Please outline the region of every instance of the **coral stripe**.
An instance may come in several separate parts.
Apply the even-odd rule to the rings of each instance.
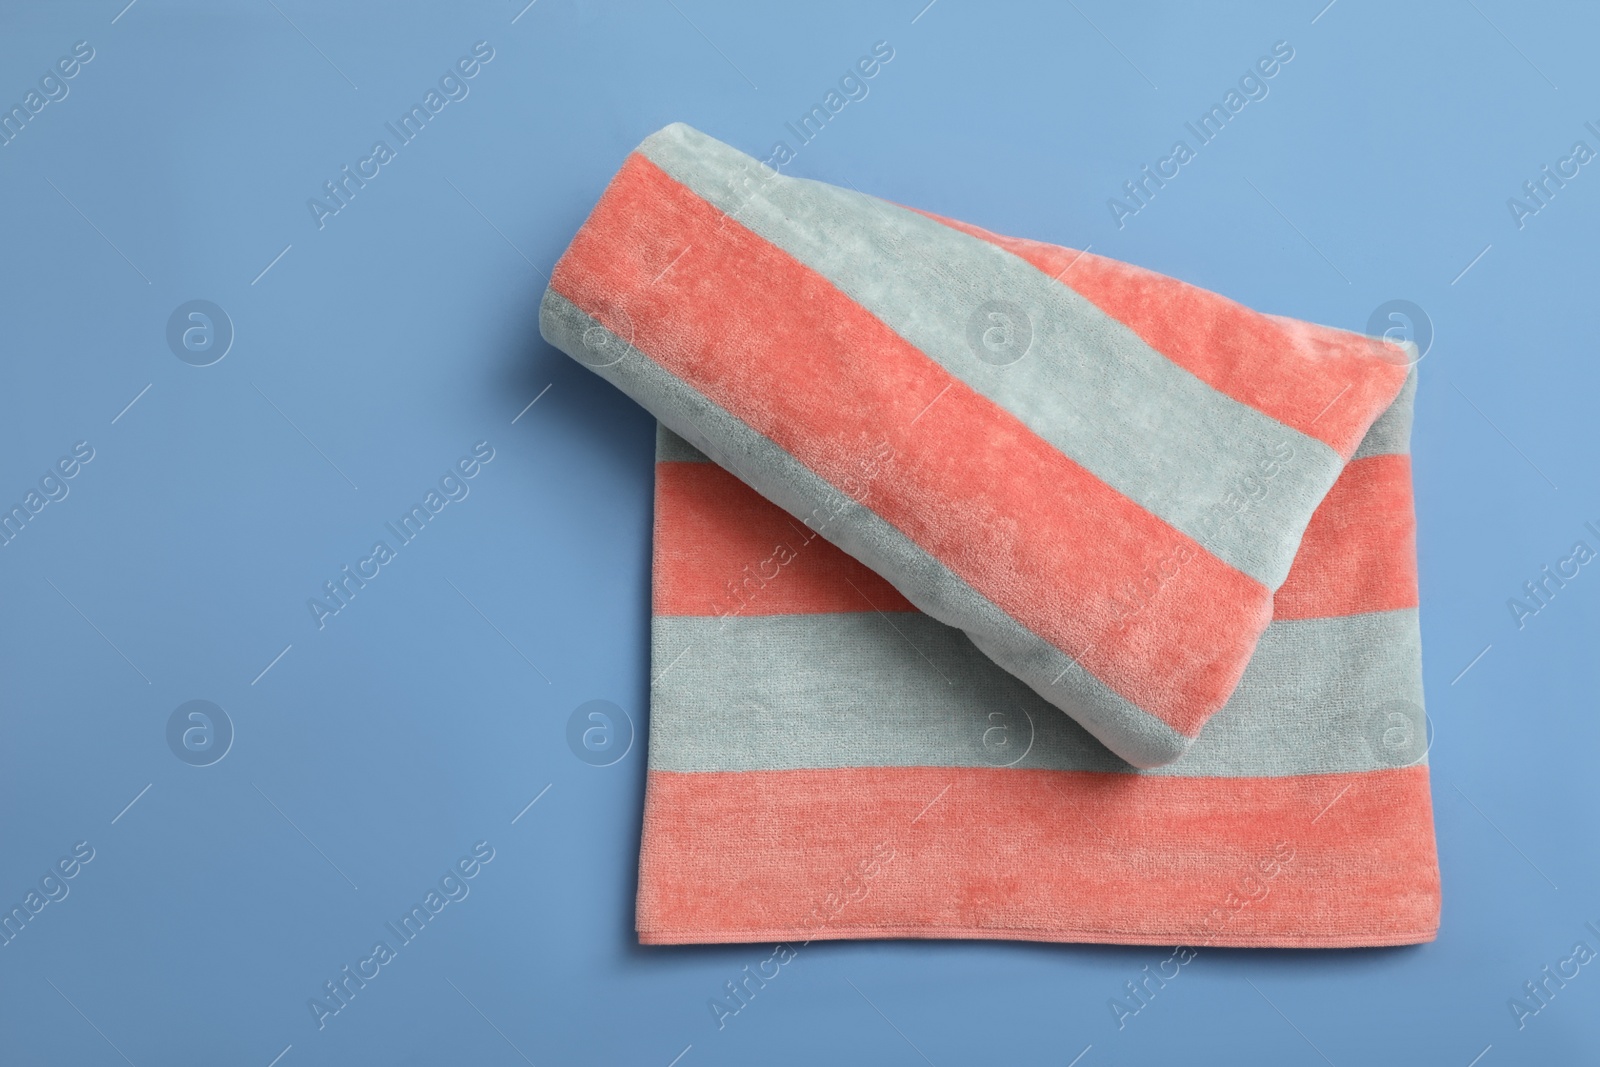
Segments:
[[[1261,584],[1233,569],[1042,441],[1013,416],[957,380],[810,269],[718,212],[637,153],[630,157],[556,268],[552,288],[837,487],[867,484],[872,509],[1029,630],[1077,659],[1106,685],[1189,736],[1227,699],[1270,616],[1271,594]],[[887,446],[893,456],[893,477],[874,477],[863,470]],[[1150,598],[1129,601],[1128,590],[1141,585]],[[1167,576],[1175,555],[1186,561]]]
[[[897,768],[649,775],[638,905],[638,930],[643,943],[708,943],[867,937],[1005,938],[1157,944],[1334,947],[1431,941],[1438,925],[1438,877],[1426,767],[1358,773],[1240,780],[995,769]]]
[[[1257,312],[1220,295],[1143,268],[1046,243],[994,234],[970,224],[919,211],[924,216],[1001,247],[1069,286],[1111,316],[1124,323],[1154,349],[1222,393],[1327,444],[1345,457],[1351,456],[1376,414],[1395,398],[1405,379],[1408,355],[1396,346],[1354,333]]]
[[[791,614],[915,609],[893,587],[871,570],[823,540],[720,467],[707,463],[658,464],[655,552],[655,613],[660,615]],[[1274,596],[1274,618],[1281,620],[1332,617],[1416,607],[1419,602],[1409,455],[1385,454],[1352,461],[1313,516],[1285,585]],[[726,588],[745,579],[744,598]]]
[[[660,462],[656,468],[656,501],[653,573],[654,613],[659,616],[763,615],[916,610],[886,580],[821,537],[716,464],[697,462]]]
[[[1313,515],[1285,583],[1274,594],[1274,617],[1278,619],[1320,618],[1413,607],[1419,603],[1411,464],[1408,454],[1384,454],[1350,462]]]

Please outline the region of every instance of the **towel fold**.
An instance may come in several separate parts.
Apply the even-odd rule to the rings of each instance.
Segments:
[[[1136,766],[1176,760],[1237,684],[1312,513],[1375,418],[1398,394],[1409,354],[1382,341],[1260,314],[1180,282],[1077,252],[989,236],[846,190],[782,176],[692,129],[677,124],[652,135],[626,162],[556,268],[540,314],[545,336],[625,390],[681,436],[880,574],[921,610],[964,631],[981,650]]]
[[[663,943],[901,936],[1300,946],[1395,945],[1434,937],[1439,889],[1425,757],[1409,449],[1413,352],[1385,342],[1251,311],[1206,291],[1098,256],[999,236],[818,183],[784,177],[680,124],[654,134],[629,158],[555,269],[540,312],[544,337],[628,392],[662,420],[657,469],[651,729],[638,919],[641,941]]]

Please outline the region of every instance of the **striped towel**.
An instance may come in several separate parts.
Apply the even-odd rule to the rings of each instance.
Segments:
[[[663,943],[909,936],[1344,947],[1430,940],[1437,928],[1438,886],[1425,758],[1408,443],[1412,394],[1408,351],[1356,335],[1255,313],[1202,290],[1095,256],[989,234],[829,186],[783,177],[681,124],[654,134],[629,158],[555,270],[540,313],[545,337],[637,398],[664,423],[658,444],[651,731],[638,919],[641,941]]]

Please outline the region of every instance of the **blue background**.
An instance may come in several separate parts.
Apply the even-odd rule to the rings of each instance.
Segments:
[[[1520,1030],[1506,1002],[1600,925],[1595,648],[1600,571],[1588,566],[1520,630],[1506,602],[1600,523],[1594,331],[1600,164],[1585,167],[1520,229],[1506,202],[1600,123],[1593,8],[1499,0],[1401,5],[1349,0],[1224,5],[892,3],[761,6],[694,0],[381,5],[153,0],[35,5],[0,6],[0,104],[12,106],[80,39],[95,56],[0,154],[6,233],[0,267],[0,499],[8,508],[81,439],[96,455],[0,554],[0,904],[11,909],[80,840],[96,855],[0,954],[0,1059],[9,1064],[395,1064],[1040,1063],[1540,1063],[1600,1061],[1600,964],[1590,964]],[[1431,323],[1415,437],[1424,636],[1444,909],[1440,940],[1418,948],[1344,952],[1206,951],[1120,1032],[1106,1002],[1170,949],[915,942],[813,944],[720,1032],[706,1001],[772,946],[641,949],[631,930],[647,710],[648,566],[653,420],[538,337],[536,309],[548,271],[629,148],[677,119],[761,156],[880,39],[895,57],[787,168],[989,227],[1103,253],[1180,277],[1267,310],[1360,330],[1386,300],[1412,300]],[[496,851],[470,889],[320,1031],[306,1003],[481,839]],[[319,631],[305,604],[481,439],[496,457],[400,556]],[[1121,229],[1106,204],[1281,39],[1295,51],[1269,87]],[[481,39],[495,56],[425,130],[320,229],[306,204]],[[168,348],[167,318],[193,298],[220,304],[237,334],[225,359],[196,368]],[[639,736],[617,763],[589,766],[566,743],[568,715],[595,698],[624,708]],[[192,698],[224,707],[236,735],[221,762],[190,767],[166,743],[168,716]]]

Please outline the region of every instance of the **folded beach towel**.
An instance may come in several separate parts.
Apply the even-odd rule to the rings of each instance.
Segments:
[[[927,937],[1332,948],[1431,941],[1438,927],[1439,899],[1423,717],[1408,447],[1410,389],[1377,424],[1314,516],[1265,634],[1232,698],[1181,760],[1153,771],[1132,768],[982,655],[958,632],[917,611],[887,583],[663,429],[658,442],[650,739],[637,923],[643,943],[798,942],[829,938]]]
[[[1395,398],[1406,376],[1407,350],[1362,336],[1260,314],[1192,286],[1091,255],[993,236],[817,182],[788,178],[680,123],[650,136],[625,163],[555,269],[540,311],[544,337],[632,395],[671,429],[882,576],[922,612],[964,631],[977,647],[1136,766],[1174,761],[1229,697],[1270,618],[1273,591],[1283,582],[1306,524],[1372,422]]]
[[[680,125],[652,136],[626,164],[556,269],[540,315],[544,336],[637,397],[665,423],[658,441],[651,728],[638,918],[641,941],[665,943],[902,936],[1295,946],[1378,945],[1430,940],[1437,929],[1438,884],[1425,758],[1409,459],[1408,353],[1355,335],[1257,314],[1189,286],[1094,256],[989,235],[826,186],[780,176]]]

